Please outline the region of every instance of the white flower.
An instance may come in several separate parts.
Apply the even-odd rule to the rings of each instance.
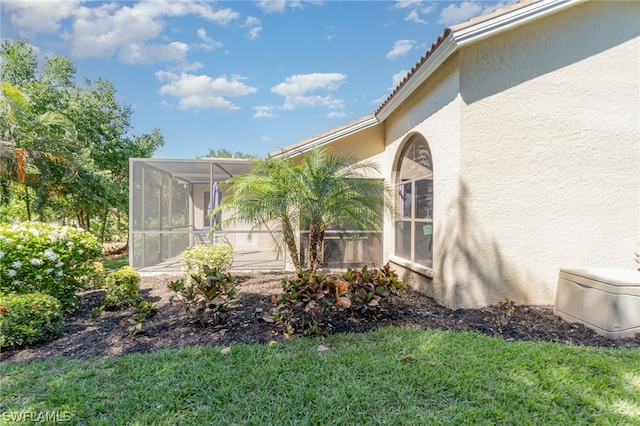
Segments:
[[[13,243],[13,239],[9,238],[6,238],[6,242],[7,244],[11,244]]]
[[[49,248],[47,249],[45,249],[44,254],[45,257],[51,261],[53,261],[57,259],[57,256],[53,249]]]
[[[5,252],[0,251],[0,258],[3,258],[5,256]]]
[[[74,245],[75,244],[71,241],[68,241],[66,245],[69,247],[73,247]]]
[[[49,269],[45,269],[47,270],[45,271],[47,275],[51,274],[51,271],[52,273],[54,269],[52,268],[47,268]]]
[[[62,270],[58,270],[56,273],[57,276],[63,276],[63,272]]]
[[[14,280],[12,283],[13,286],[16,286],[20,284],[21,282],[18,280]]]
[[[11,269],[8,270],[8,275],[9,277],[13,277],[17,275],[17,272],[15,270]]]
[[[40,234],[38,230],[34,228],[32,228],[29,230],[34,236],[39,237],[40,235]]]
[[[22,263],[18,261],[14,261],[11,265],[13,267],[17,269],[21,268],[22,264]]]
[[[80,255],[84,253],[84,251],[85,250],[82,249],[78,250],[78,254],[80,254]]]
[[[15,247],[19,250],[23,250],[24,248],[25,247],[21,244],[19,244]]]
[[[55,267],[59,268],[63,266],[65,264],[61,261],[60,261],[56,263],[55,266]]]
[[[41,259],[36,258],[32,258],[30,261],[31,264],[37,266],[41,265],[45,262]]]

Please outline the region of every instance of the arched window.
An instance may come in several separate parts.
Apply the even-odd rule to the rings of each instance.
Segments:
[[[397,195],[397,216],[395,224],[395,256],[432,268],[433,264],[433,169],[431,153],[427,142],[423,136],[416,134],[407,141],[400,155],[396,172],[395,190]]]

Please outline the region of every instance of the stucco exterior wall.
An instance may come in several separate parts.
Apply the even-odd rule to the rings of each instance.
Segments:
[[[421,87],[396,111],[385,122],[387,144],[384,162],[384,174],[391,184],[395,183],[395,172],[402,147],[412,134],[421,133],[428,142],[432,154],[434,177],[434,249],[434,271],[439,270],[440,266],[446,262],[446,243],[457,234],[457,228],[447,229],[446,224],[457,222],[458,212],[455,206],[458,195],[458,181],[460,156],[459,145],[459,137],[460,107],[458,63],[457,56],[454,56]],[[410,286],[426,293],[440,301],[450,298],[454,289],[446,285],[446,281],[436,274],[431,280],[432,271],[393,256],[394,223],[392,219],[385,223],[385,245],[384,258],[392,260],[396,269],[400,275]]]
[[[553,304],[558,273],[560,267],[636,267],[633,256],[640,238],[640,71],[640,2],[589,2],[465,48],[460,53],[460,93],[463,104],[460,111],[460,174],[456,200],[451,200],[448,209],[457,211],[458,218],[447,217],[446,234],[457,234],[457,239],[446,247],[445,260],[438,272],[456,291],[444,301],[451,306],[480,306],[495,303],[506,297],[519,303]]]

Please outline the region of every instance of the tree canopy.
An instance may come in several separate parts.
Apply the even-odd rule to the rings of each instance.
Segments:
[[[6,206],[17,196],[24,204],[28,218],[31,219],[31,209],[42,220],[76,221],[83,228],[104,235],[108,215],[113,212],[126,217],[128,206],[128,157],[149,157],[165,142],[158,128],[147,134],[130,136],[132,108],[118,103],[114,85],[106,79],[91,80],[84,78],[81,84],[76,82],[76,67],[70,59],[59,55],[47,56],[40,65],[31,45],[24,39],[18,38],[14,40],[3,39],[0,46],[0,76],[3,80],[0,95],[0,168],[2,204]],[[101,226],[92,226],[96,219]]]

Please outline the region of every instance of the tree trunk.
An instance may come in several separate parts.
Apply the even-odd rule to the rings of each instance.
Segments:
[[[309,238],[307,250],[307,257],[308,265],[311,270],[314,275],[319,268],[321,261],[322,247],[324,239],[324,227],[316,227],[315,223],[311,222],[309,228]]]
[[[108,208],[104,213],[100,231],[100,240],[101,244],[104,244],[105,238],[105,234],[108,218]]]
[[[296,243],[295,236],[293,229],[290,222],[287,217],[282,220],[283,237],[293,264],[296,270],[301,269],[299,255]]]
[[[24,185],[25,198],[24,196],[27,214],[27,218],[30,223],[31,220],[31,216],[30,199],[29,194],[28,187],[26,184],[22,184]]]

